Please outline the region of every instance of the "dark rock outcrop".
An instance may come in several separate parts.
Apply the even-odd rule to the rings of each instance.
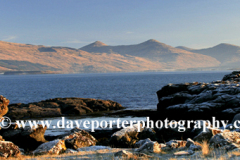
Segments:
[[[47,117],[54,117],[66,115],[82,115],[90,113],[93,113],[101,111],[106,111],[123,109],[123,107],[119,103],[109,100],[100,100],[84,98],[54,98],[56,99],[51,99],[39,102],[24,104],[19,103],[17,104],[13,104],[9,105],[9,113],[6,115],[12,119],[24,119],[28,118]]]
[[[231,75],[226,75],[223,79],[223,81],[214,81],[210,83],[199,83],[197,82],[181,84],[169,84],[165,86],[157,92],[159,102],[157,107],[158,113],[158,117],[162,117],[160,118],[163,119],[167,118],[177,120],[192,120],[205,119],[211,120],[213,116],[218,119],[225,120],[230,120],[236,113],[240,112],[240,84],[238,84],[239,80],[240,71],[233,71]]]
[[[37,128],[24,127],[26,128],[19,127],[15,124],[11,126],[10,127],[10,128],[2,130],[0,130],[0,133],[5,140],[10,141],[27,151],[30,151],[35,149],[40,145],[46,141],[44,137],[45,132],[47,128],[48,127],[44,127],[44,128],[40,125],[39,124]]]

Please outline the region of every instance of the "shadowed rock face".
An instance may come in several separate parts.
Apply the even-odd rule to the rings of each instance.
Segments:
[[[180,84],[170,84],[165,86],[157,92],[159,102],[157,106],[158,108],[158,113],[160,118],[163,119],[167,118],[177,120],[184,119],[188,120],[207,119],[211,120],[213,116],[218,119],[225,120],[231,120],[234,115],[240,111],[240,89],[239,78],[240,71],[235,71],[228,75],[224,76],[223,81],[214,81],[210,83],[197,83],[199,82]]]
[[[100,100],[84,98],[54,98],[56,99],[51,99],[39,102],[24,104],[19,103],[17,104],[13,104],[9,105],[9,112],[7,116],[13,119],[33,118],[40,117],[55,117],[65,115],[81,115],[98,112],[102,111],[106,111],[123,109],[123,107],[119,103],[109,100]]]
[[[19,127],[15,124],[11,126],[9,127],[11,128],[0,130],[0,133],[5,140],[10,141],[19,146],[19,147],[24,149],[27,150],[27,151],[36,149],[37,147],[46,141],[44,137],[45,132],[47,128],[46,125],[44,128],[40,125],[36,128],[31,129],[30,127],[23,128]]]

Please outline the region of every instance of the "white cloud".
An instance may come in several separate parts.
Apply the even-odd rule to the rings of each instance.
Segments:
[[[3,40],[2,38],[2,41],[8,41],[13,40],[17,38],[17,36],[5,36]]]

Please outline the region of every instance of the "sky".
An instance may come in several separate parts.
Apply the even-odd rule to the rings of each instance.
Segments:
[[[228,43],[240,46],[240,1],[236,0],[200,0],[198,1],[188,0],[98,0],[0,0],[0,40],[10,42],[29,44],[52,46],[63,46],[67,47],[80,48],[96,41],[101,41],[109,45],[125,45],[141,43],[150,39],[155,39],[163,43],[173,46],[184,46],[197,49],[211,47],[223,43]]]

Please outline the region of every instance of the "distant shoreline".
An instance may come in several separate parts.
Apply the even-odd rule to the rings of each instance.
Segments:
[[[96,73],[101,74],[101,73],[105,74],[110,73],[141,73],[158,72],[193,72],[197,71],[195,72],[204,71],[230,71],[239,70],[237,69],[227,69],[223,70],[217,69],[199,69],[197,70],[188,69],[184,70],[151,70],[135,72],[88,72],[72,73],[65,73],[53,71],[10,71],[0,72],[0,75],[30,75],[47,74],[91,74]]]
[[[7,75],[27,75],[42,74],[58,74],[56,72],[48,71],[8,71],[0,74]]]

